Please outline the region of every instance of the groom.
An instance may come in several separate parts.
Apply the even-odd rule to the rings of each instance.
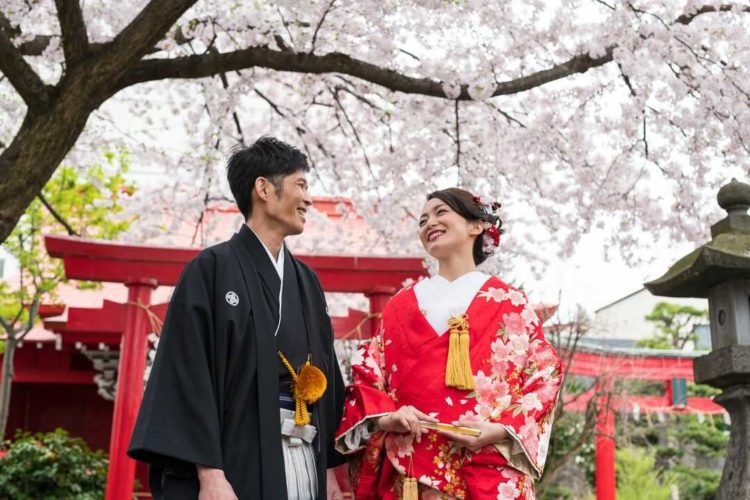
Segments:
[[[172,297],[129,450],[130,457],[150,463],[150,483],[155,498],[172,499],[294,499],[305,500],[342,498],[332,468],[344,461],[333,449],[333,436],[342,413],[343,384],[333,346],[333,333],[322,288],[314,271],[291,255],[283,242],[286,236],[302,233],[311,202],[306,176],[309,169],[306,157],[299,150],[272,137],[263,137],[247,148],[235,149],[228,162],[227,178],[238,207],[247,221],[228,242],[205,249],[186,266]],[[317,384],[304,395],[293,383],[304,370],[315,371]]]

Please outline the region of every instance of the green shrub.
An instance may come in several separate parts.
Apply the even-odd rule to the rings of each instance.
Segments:
[[[676,465],[667,472],[668,476],[671,482],[677,485],[679,490],[679,496],[682,499],[699,500],[715,500],[721,477],[721,473],[717,471],[702,469],[697,469],[682,465]]]
[[[32,434],[19,432],[14,440],[3,443],[2,450],[6,455],[0,459],[0,498],[11,498],[15,500],[58,500],[63,499],[92,500],[104,498],[108,460],[102,451],[92,452],[83,439],[70,437],[66,431],[60,429],[49,433]]]
[[[617,495],[618,500],[644,500],[644,492],[648,492],[648,500],[670,500],[670,486],[661,482],[657,475],[654,454],[643,449],[630,447],[616,450],[616,459]]]

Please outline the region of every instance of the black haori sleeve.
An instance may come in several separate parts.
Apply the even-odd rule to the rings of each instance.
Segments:
[[[333,385],[334,391],[333,396],[335,412],[335,424],[332,428],[328,437],[327,450],[327,467],[332,468],[343,464],[347,462],[347,457],[340,453],[335,448],[335,443],[334,436],[343,415],[345,392],[345,386],[335,351],[333,350],[332,370],[334,373],[334,381]]]
[[[158,467],[182,467],[193,464],[222,469],[222,460],[220,422],[213,376],[216,371],[211,361],[216,359],[211,303],[213,295],[212,265],[199,257],[187,265],[174,291],[163,327],[155,359],[146,388],[128,452],[130,457]]]

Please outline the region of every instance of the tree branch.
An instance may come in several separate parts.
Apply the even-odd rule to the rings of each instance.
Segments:
[[[42,54],[50,42],[53,37],[49,35],[37,35],[32,39],[24,42],[17,47],[21,55],[37,56]],[[8,37],[12,41],[19,35],[21,34],[21,30],[17,27],[13,26],[9,19],[0,10],[0,31],[3,31]]]
[[[341,53],[332,53],[321,55],[274,50],[266,46],[260,46],[219,54],[206,54],[166,59],[151,59],[141,61],[125,74],[116,86],[118,90],[140,83],[171,78],[198,78],[210,76],[223,71],[233,71],[254,67],[259,67],[282,71],[313,74],[340,73],[356,77],[398,92],[446,98],[441,82],[433,79],[407,76],[395,70],[375,65]],[[493,96],[516,94],[605,64],[612,61],[613,46],[609,46],[603,56],[594,58],[588,55],[578,55],[563,63],[520,78],[497,84]],[[471,100],[467,85],[462,85],[459,100]]]
[[[144,56],[167,32],[176,22],[197,0],[151,0],[141,11],[102,51],[102,64],[107,67],[108,77],[116,79]]]
[[[561,471],[564,465],[571,460],[588,441],[593,434],[596,427],[596,397],[588,401],[585,416],[584,426],[575,443],[565,452],[563,456],[555,461],[556,466],[546,471],[544,476],[538,485],[539,489],[544,489],[548,484],[553,483]]]
[[[310,53],[314,53],[318,34],[320,29],[324,23],[325,19],[331,10],[332,10],[336,0],[331,0],[322,15],[314,31],[313,37],[312,37]]]
[[[0,317],[0,324],[6,332],[7,336],[11,336],[12,329],[11,325],[1,316]]]
[[[67,67],[72,67],[88,56],[89,48],[89,44],[84,19],[79,0],[55,0],[58,13],[58,17],[62,35],[62,43]]]
[[[455,132],[455,140],[456,146],[455,163],[458,170],[459,176],[459,185],[461,180],[461,165],[460,161],[461,157],[461,148],[460,127],[459,106],[459,102],[457,99],[454,103]]]
[[[34,321],[35,321],[38,314],[39,307],[41,299],[38,295],[32,301],[29,310],[29,314],[26,326],[23,330],[23,333],[16,337],[16,341],[22,341],[25,337],[33,328]]]
[[[356,141],[360,147],[363,157],[373,179],[377,178],[373,170],[364,145],[360,137],[354,124],[348,115],[338,95],[338,90],[330,89],[332,96],[338,107],[341,111],[350,127],[354,135]]]
[[[6,30],[0,28],[0,70],[7,78],[29,108],[35,110],[48,106],[52,97],[51,87],[45,85],[40,78],[33,70],[13,44],[9,35]]]
[[[70,236],[80,236],[65,219],[48,201],[41,192],[36,195],[45,207],[50,213],[66,230]]]
[[[694,19],[703,14],[717,12],[726,12],[734,10],[744,12],[750,12],[750,6],[743,6],[736,4],[724,4],[717,7],[710,5],[703,6],[691,14],[684,14],[680,16],[675,20],[675,24],[689,25]]]

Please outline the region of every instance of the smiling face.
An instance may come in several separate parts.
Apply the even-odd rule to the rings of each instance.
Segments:
[[[482,232],[482,221],[469,221],[457,213],[445,202],[437,198],[431,198],[425,205],[419,220],[419,237],[422,244],[428,254],[439,260],[443,259],[455,253],[466,253],[468,257],[472,255],[474,239]]]
[[[272,182],[267,183],[271,194],[265,200],[265,211],[270,223],[278,227],[285,236],[303,233],[307,212],[313,201],[308,193],[308,185],[305,172],[300,170],[283,178],[280,183],[280,191]]]

